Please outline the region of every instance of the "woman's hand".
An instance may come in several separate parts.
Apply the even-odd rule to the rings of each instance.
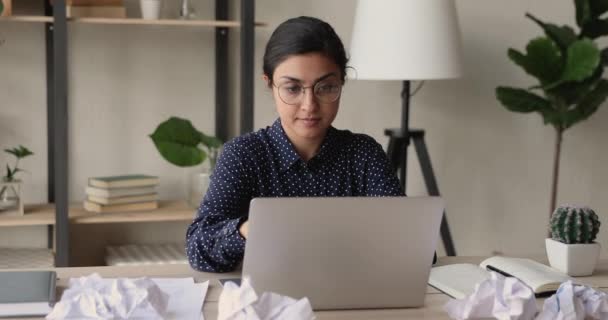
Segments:
[[[248,233],[248,221],[244,221],[246,222],[242,223],[239,229],[239,232],[243,238],[247,239]]]

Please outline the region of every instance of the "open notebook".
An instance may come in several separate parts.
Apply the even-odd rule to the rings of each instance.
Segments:
[[[528,259],[497,256],[484,260],[479,266],[472,264],[455,264],[436,267],[432,268],[429,278],[429,284],[441,291],[457,299],[461,299],[469,295],[474,292],[475,285],[491,277],[489,271],[495,271],[501,273],[506,276],[511,276],[516,277],[532,289],[537,295],[556,291],[562,283],[572,279],[565,274],[538,262]]]

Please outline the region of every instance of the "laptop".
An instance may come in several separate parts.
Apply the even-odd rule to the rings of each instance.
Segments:
[[[256,198],[251,201],[249,216],[249,229],[243,264],[243,276],[250,277],[253,288],[259,293],[269,291],[299,299],[307,296],[314,310],[423,307],[429,274],[439,235],[440,224],[444,208],[441,197],[348,197],[308,198]]]

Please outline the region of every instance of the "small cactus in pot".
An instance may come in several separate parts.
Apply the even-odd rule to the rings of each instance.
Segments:
[[[574,206],[560,206],[554,212],[551,218],[549,227],[551,238],[546,239],[546,248],[549,261],[552,267],[572,276],[587,276],[592,274],[599,257],[600,249],[600,245],[593,241],[596,239],[601,224],[597,215],[591,208]]]
[[[592,243],[596,238],[601,224],[597,215],[592,209],[585,207],[561,206],[554,212],[550,220],[550,230],[552,239],[559,241],[566,244],[579,244]]]

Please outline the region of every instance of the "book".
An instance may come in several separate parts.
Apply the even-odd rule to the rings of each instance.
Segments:
[[[436,267],[432,268],[429,277],[429,284],[439,290],[457,299],[461,299],[473,293],[476,285],[477,284],[491,277],[489,271],[495,271],[507,276],[515,277],[531,288],[536,295],[540,295],[555,292],[564,281],[574,280],[565,274],[545,265],[530,259],[496,256],[484,260],[479,266],[472,264],[454,264]]]
[[[85,189],[85,193],[89,196],[92,196],[108,198],[120,197],[129,196],[143,195],[156,194],[156,190],[154,186],[144,187],[118,188],[110,189],[87,186]]]
[[[92,18],[126,18],[126,8],[123,6],[81,6],[68,5],[66,8],[66,16],[70,18],[83,18],[87,17]]]
[[[118,204],[104,205],[84,200],[84,209],[91,212],[104,213],[121,212],[138,211],[153,210],[158,208],[158,201],[151,201],[134,203]]]
[[[56,273],[53,271],[1,271],[0,276],[0,317],[15,317],[38,316],[46,316],[52,309],[56,300]]]
[[[66,0],[66,5],[79,6],[123,6],[123,0]],[[50,0],[50,3],[53,4],[54,0]]]
[[[135,174],[133,175],[126,175],[89,178],[89,186],[108,189],[115,188],[137,187],[156,186],[159,182],[159,178],[155,176],[151,176],[139,174]]]
[[[91,195],[88,196],[88,201],[93,202],[99,204],[107,205],[118,204],[135,203],[142,202],[153,201],[157,200],[157,194],[153,194],[139,195],[132,196],[116,197],[107,198],[109,197],[102,197]]]

